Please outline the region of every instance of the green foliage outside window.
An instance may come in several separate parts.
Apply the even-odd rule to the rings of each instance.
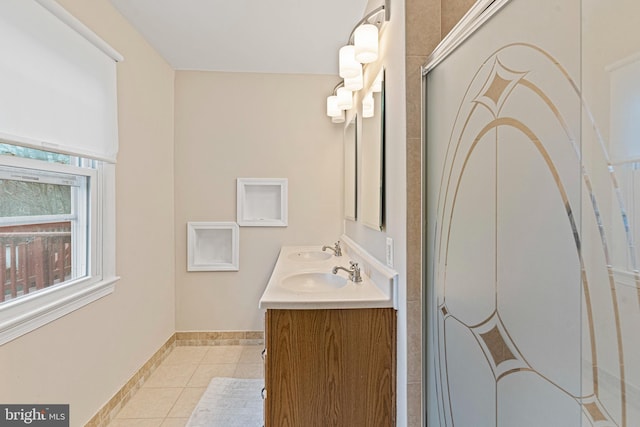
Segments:
[[[61,154],[40,150],[8,144],[0,143],[0,155],[7,155],[45,161],[55,163],[70,164],[70,155]]]
[[[32,182],[28,182],[6,179],[0,179],[0,217],[32,216],[41,215],[59,215],[71,213],[71,186]],[[0,155],[6,155],[39,160],[48,162],[70,164],[70,156],[62,154],[53,153],[35,149],[0,143]]]
[[[59,185],[9,180],[0,180],[0,212],[0,217],[30,216],[41,215],[58,215],[71,213],[71,187]]]

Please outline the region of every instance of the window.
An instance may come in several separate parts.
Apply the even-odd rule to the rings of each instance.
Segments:
[[[0,144],[0,344],[111,292],[116,279],[113,268],[113,228],[106,219],[113,218],[113,213],[103,208],[114,205],[109,196],[114,183],[107,163],[8,144]]]
[[[17,0],[0,2],[0,49],[4,54],[0,61],[0,210],[0,345],[88,304],[112,292],[115,280],[115,165],[118,150],[116,62],[123,58],[53,0]]]
[[[0,225],[0,284],[0,303],[25,296],[48,288],[86,277],[92,273],[88,270],[90,250],[90,235],[95,221],[89,218],[91,194],[91,184],[95,179],[94,162],[74,158],[75,167],[71,165],[71,157],[5,144],[1,144],[0,152],[16,156],[43,159],[57,159],[56,163],[46,164],[41,161],[17,162],[15,166],[0,165]],[[89,165],[83,168],[80,164]]]

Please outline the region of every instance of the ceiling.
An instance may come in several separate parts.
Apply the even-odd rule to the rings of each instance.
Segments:
[[[163,57],[177,70],[202,70],[243,72],[322,74],[338,74],[338,49],[346,43],[353,28],[363,16],[368,0],[127,0],[109,0]]]

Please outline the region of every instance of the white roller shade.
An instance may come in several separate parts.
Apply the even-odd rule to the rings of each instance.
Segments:
[[[118,54],[52,0],[1,0],[0,8],[0,139],[35,148],[115,162],[118,149],[116,82],[116,60]]]

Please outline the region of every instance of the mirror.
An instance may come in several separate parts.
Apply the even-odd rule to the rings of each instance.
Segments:
[[[373,115],[362,119],[360,144],[361,158],[361,201],[360,217],[364,225],[380,231],[384,225],[384,146],[385,124],[384,97],[384,70],[381,70],[376,83],[370,90],[373,95]],[[379,92],[375,86],[379,84]]]
[[[357,115],[355,115],[345,128],[343,136],[344,156],[344,214],[346,219],[356,220],[357,216],[357,126]]]

